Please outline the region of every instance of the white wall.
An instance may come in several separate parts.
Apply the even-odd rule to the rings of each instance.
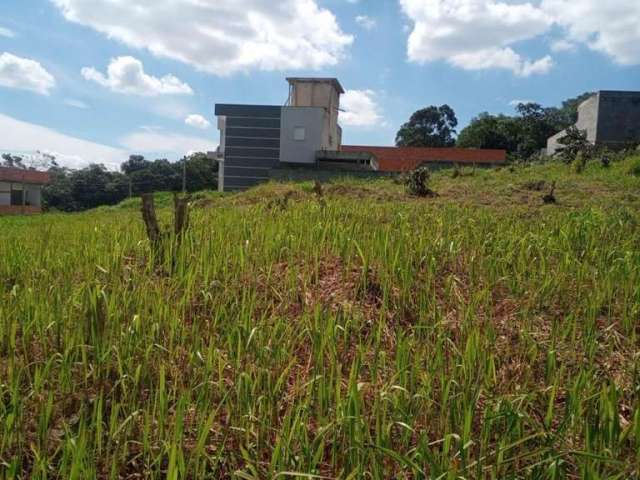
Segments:
[[[292,163],[315,164],[316,160],[316,152],[322,149],[323,141],[323,125],[325,118],[325,109],[318,107],[286,107],[282,109],[281,127],[280,150],[280,162]],[[303,127],[305,130],[305,140],[294,140],[294,132],[297,127]]]

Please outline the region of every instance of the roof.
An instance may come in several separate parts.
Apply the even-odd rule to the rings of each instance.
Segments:
[[[46,184],[50,181],[50,176],[48,172],[44,172],[33,170],[5,167],[0,167],[0,181],[11,182],[16,182],[34,184]]]
[[[442,148],[408,147],[353,146],[344,144],[340,149],[345,152],[367,152],[373,154],[377,159],[380,171],[399,172],[412,170],[425,163],[447,163],[489,165],[502,164],[506,163],[506,150],[486,149]]]
[[[287,77],[286,79],[290,85],[296,82],[321,83],[330,83],[338,90],[340,94],[346,93],[337,78],[329,77]]]

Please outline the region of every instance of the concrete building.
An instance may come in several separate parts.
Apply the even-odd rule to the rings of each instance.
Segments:
[[[626,91],[599,91],[578,106],[578,119],[575,125],[579,130],[586,132],[587,140],[595,145],[615,149],[623,148],[631,144],[640,142],[640,92]],[[566,129],[547,139],[547,155],[553,155],[562,145],[558,141],[566,135]]]
[[[49,174],[45,172],[12,168],[0,167],[0,215],[5,214],[31,214],[41,212],[42,200],[41,190],[43,185],[49,183]]]
[[[404,171],[429,161],[434,165],[459,163],[472,164],[497,164],[506,162],[506,151],[453,149],[406,149],[391,147],[342,146],[342,131],[338,123],[340,96],[345,91],[336,78],[287,78],[289,85],[289,94],[284,106],[259,105],[216,104],[215,108],[220,134],[218,187],[220,191],[242,190],[271,179],[284,180],[318,179],[323,180],[340,175],[361,176],[377,176],[385,172]]]

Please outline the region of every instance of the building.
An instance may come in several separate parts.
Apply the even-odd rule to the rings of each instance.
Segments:
[[[41,212],[42,198],[41,191],[43,186],[49,182],[49,174],[45,172],[15,168],[0,167],[0,214],[32,214]]]
[[[599,91],[578,106],[578,119],[575,125],[579,130],[586,132],[586,137],[589,142],[597,146],[601,146],[613,149],[619,149],[640,142],[640,92],[626,91]],[[558,141],[566,135],[566,129],[547,139],[547,155],[553,155],[562,145]]]
[[[468,166],[489,167],[502,165],[506,163],[506,151],[497,149],[448,148],[402,147],[366,146],[351,146],[343,145],[340,151],[353,153],[358,152],[366,152],[373,157],[372,162],[377,166],[377,170],[383,172],[404,172],[413,170],[418,167],[426,165],[434,169],[455,165],[462,166]]]
[[[323,180],[340,175],[367,176],[377,176],[389,172],[399,172],[412,169],[424,163],[436,166],[459,164],[494,165],[506,162],[506,152],[502,150],[396,148],[390,147],[342,146],[342,131],[338,123],[340,96],[345,91],[336,78],[298,78],[287,78],[289,86],[289,97],[283,106],[263,105],[216,104],[215,109],[220,133],[218,186],[220,191],[242,190],[271,179],[286,180],[316,179]]]

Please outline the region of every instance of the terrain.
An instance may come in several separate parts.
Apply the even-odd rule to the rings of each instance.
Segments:
[[[309,183],[264,185],[236,194],[199,193],[193,197],[189,227],[178,248],[170,241],[161,258],[155,258],[141,221],[139,198],[82,213],[0,218],[0,478],[412,478],[620,478],[638,478],[640,456],[640,156],[603,165],[593,160],[580,174],[560,162],[506,167],[496,170],[446,170],[434,173],[430,186],[437,196],[414,198],[394,179],[337,181],[318,188]],[[171,195],[161,193],[155,198],[163,225],[171,223]]]

